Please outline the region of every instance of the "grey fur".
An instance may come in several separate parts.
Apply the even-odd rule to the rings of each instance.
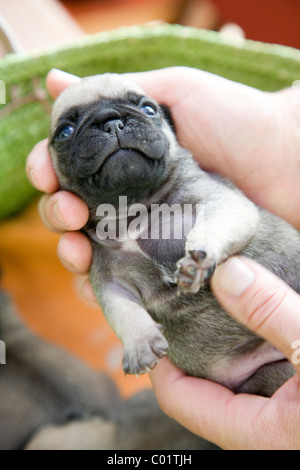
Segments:
[[[298,232],[286,222],[256,206],[228,181],[202,171],[189,152],[179,145],[162,109],[133,84],[116,75],[106,75],[84,79],[61,95],[54,107],[49,147],[62,189],[73,191],[87,203],[90,211],[90,219],[84,230],[91,238],[93,246],[93,260],[91,278],[94,291],[108,321],[121,340],[124,348],[123,368],[126,373],[140,374],[149,370],[166,354],[179,367],[188,374],[217,381],[234,389],[270,396],[295,371],[287,362],[275,364],[270,374],[262,359],[259,375],[265,377],[264,384],[253,375],[250,381],[232,380],[226,374],[235,374],[235,365],[248,364],[258,352],[263,356],[282,359],[279,353],[252,332],[234,321],[221,307],[211,292],[208,281],[215,266],[234,254],[242,254],[256,260],[287,282],[296,292],[300,292],[300,237]],[[200,206],[200,210],[186,239],[156,240],[139,238],[133,241],[98,240],[96,234],[98,204],[108,203],[116,205],[120,195],[128,197],[128,203],[142,203],[150,210],[151,204],[191,204]],[[69,139],[58,139],[58,130],[70,122],[75,132]],[[143,108],[148,103],[159,111],[153,115]],[[82,103],[82,90],[87,91]]]
[[[0,339],[5,342],[7,355],[5,365],[0,365],[0,450],[78,450],[125,449],[131,450],[148,449],[211,449],[212,445],[192,434],[162,413],[151,390],[142,391],[127,400],[122,400],[115,385],[106,374],[92,369],[87,365],[64,350],[39,338],[27,329],[16,312],[9,298],[0,291]]]

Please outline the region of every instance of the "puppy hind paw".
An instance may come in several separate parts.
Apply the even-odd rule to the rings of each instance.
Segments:
[[[199,268],[203,271],[201,279],[202,279],[203,283],[209,282],[215,270],[217,264],[213,259],[208,257],[206,252],[202,250],[190,250],[189,253],[192,258],[197,261]]]
[[[181,259],[177,264],[177,270],[174,277],[178,288],[178,294],[193,294],[197,293],[201,286],[208,282],[213,274],[216,266],[216,262],[213,259],[209,258],[206,252],[202,250],[190,250],[188,255]]]
[[[196,261],[199,262],[205,260],[207,257],[207,253],[205,251],[201,250],[190,250],[189,253],[192,258]]]
[[[122,365],[125,375],[129,374],[140,375],[151,371],[159,361],[163,357],[167,354],[168,349],[168,345],[167,341],[161,332],[162,326],[157,324],[157,328],[149,336],[137,341],[129,347],[124,347],[124,353]]]
[[[189,257],[183,257],[177,264],[177,270],[174,277],[176,284],[177,282],[178,293],[196,293],[200,286],[200,278],[201,274],[198,268],[198,264],[193,258]]]

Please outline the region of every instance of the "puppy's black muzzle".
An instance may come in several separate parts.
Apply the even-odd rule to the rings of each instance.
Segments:
[[[164,175],[165,164],[169,151],[169,141],[163,130],[163,115],[158,111],[153,115],[148,115],[143,111],[143,106],[131,104],[121,100],[117,101],[106,99],[82,109],[76,111],[78,118],[72,137],[56,147],[61,166],[61,171],[71,184],[65,188],[79,193],[78,188],[85,188],[85,193],[118,193],[124,195],[131,193],[133,197],[142,190],[154,189]]]
[[[99,145],[97,153],[99,159],[103,160],[100,166],[115,152],[121,149],[126,150],[134,150],[139,152],[146,157],[152,160],[159,160],[164,157],[168,148],[168,143],[166,138],[161,129],[161,119],[159,115],[151,118],[140,111],[130,106],[119,105],[112,108],[102,109],[95,113],[91,112],[91,117],[86,120],[81,131],[86,135],[91,137],[94,143],[96,138]]]

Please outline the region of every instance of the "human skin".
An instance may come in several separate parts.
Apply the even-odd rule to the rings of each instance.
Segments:
[[[281,216],[300,229],[300,120],[300,99],[295,88],[276,93],[265,93],[202,71],[185,68],[173,68],[157,71],[128,75],[153,98],[169,106],[175,121],[178,139],[182,145],[190,149],[203,169],[228,177],[256,203]],[[248,395],[237,395],[222,386],[202,379],[187,377],[164,358],[150,374],[157,397],[164,411],[194,432],[226,449],[300,448],[299,391],[299,374],[289,381],[270,399]],[[273,275],[252,261],[241,258],[233,258],[217,269],[212,281],[214,293],[227,311],[246,326],[274,344],[291,360],[294,351],[291,346],[300,336],[300,321],[297,314],[300,307],[300,297]],[[58,190],[58,183],[47,148],[47,140],[36,145],[27,159],[27,172],[32,184],[48,194],[41,199],[40,206],[41,217],[49,229],[63,233],[58,248],[58,254],[63,264],[74,273],[88,275],[92,253],[88,239],[78,231],[88,220],[87,207],[76,195]],[[69,85],[78,81],[77,77],[54,70],[48,74],[47,84],[49,91],[54,98]],[[83,284],[82,295],[89,300],[95,301],[88,279]],[[245,279],[244,291],[236,292],[237,280]],[[246,279],[253,280],[247,288]]]
[[[225,449],[238,450],[260,450],[300,449],[300,367],[297,363],[300,357],[299,341],[300,337],[300,297],[283,282],[253,261],[245,258],[236,257],[230,259],[217,269],[212,279],[212,288],[215,294],[226,310],[236,319],[281,350],[293,364],[297,372],[294,377],[284,384],[271,398],[244,394],[236,394],[221,385],[202,379],[186,376],[167,359],[162,359],[151,374],[151,379],[159,403],[164,412],[190,430]],[[297,349],[292,348],[296,340],[298,344]]]

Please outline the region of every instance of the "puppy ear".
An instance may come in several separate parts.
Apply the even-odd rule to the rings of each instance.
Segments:
[[[170,109],[168,106],[169,105],[161,104],[160,103],[160,108],[162,112],[164,117],[170,126],[175,135],[176,135],[176,128],[175,123],[172,116]]]

